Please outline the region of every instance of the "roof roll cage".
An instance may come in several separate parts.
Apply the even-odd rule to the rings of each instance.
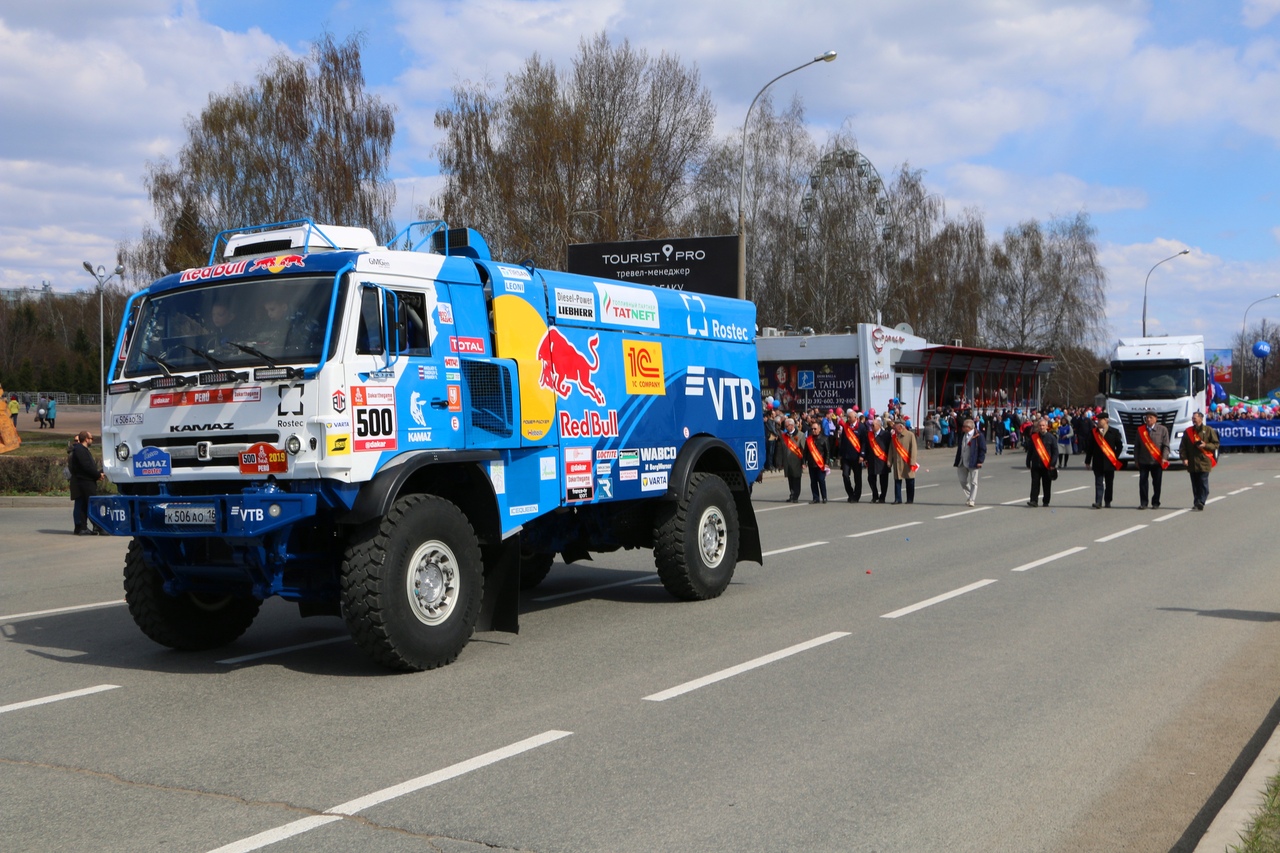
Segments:
[[[314,221],[308,218],[278,222],[245,226],[221,231],[215,236],[207,264],[212,267],[216,262],[220,244],[237,235],[301,225],[306,225],[305,237],[302,242],[302,246],[298,247],[298,253],[305,255],[309,252],[312,232],[318,236],[332,248],[336,250],[341,248],[338,244],[321,230]]]
[[[424,247],[431,251],[431,238],[438,232],[442,232],[444,236],[444,254],[448,255],[448,227],[446,222],[440,219],[414,221],[403,229],[390,241],[386,244],[386,248],[394,250],[403,240],[404,251],[416,252],[422,251]],[[414,228],[423,228],[421,235],[418,240],[414,240],[411,233]]]

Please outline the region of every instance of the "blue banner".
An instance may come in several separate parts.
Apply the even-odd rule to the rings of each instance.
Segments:
[[[1206,423],[1218,433],[1222,447],[1269,446],[1280,446],[1280,420],[1234,420],[1230,421],[1207,421]]]

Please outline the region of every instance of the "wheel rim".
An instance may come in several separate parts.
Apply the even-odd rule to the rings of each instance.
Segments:
[[[458,602],[460,575],[456,558],[448,546],[437,540],[432,540],[420,545],[411,558],[406,578],[406,590],[411,609],[418,620],[427,625],[437,625],[447,620]]]
[[[713,506],[704,511],[699,522],[697,536],[700,555],[704,564],[710,568],[716,568],[724,558],[727,547],[727,524],[724,516],[719,508]]]

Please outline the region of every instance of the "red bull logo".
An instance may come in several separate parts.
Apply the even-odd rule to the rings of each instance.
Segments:
[[[274,274],[278,273],[287,268],[295,266],[302,267],[305,263],[304,256],[293,254],[262,258],[256,261],[249,268],[250,272],[262,269],[267,270]]]
[[[553,391],[562,399],[567,399],[571,391],[570,384],[576,385],[580,392],[594,401],[598,405],[603,406],[607,403],[604,393],[592,382],[591,377],[599,368],[598,348],[599,334],[592,335],[588,342],[589,359],[553,325],[547,331],[538,347],[537,356],[543,366],[539,386]]]

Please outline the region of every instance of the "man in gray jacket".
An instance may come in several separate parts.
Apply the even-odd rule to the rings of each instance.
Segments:
[[[1158,422],[1155,412],[1147,412],[1144,417],[1144,424],[1139,426],[1137,439],[1134,445],[1134,454],[1139,470],[1139,483],[1140,511],[1148,508],[1149,493],[1151,508],[1160,508],[1162,474],[1169,464],[1168,459],[1170,452],[1170,436],[1167,428]],[[1150,492],[1148,483],[1150,479]]]
[[[964,493],[967,506],[971,507],[975,506],[979,472],[985,460],[986,452],[986,442],[981,433],[975,429],[974,421],[970,418],[963,420],[962,433],[959,437],[954,465],[957,470],[959,482]]]

